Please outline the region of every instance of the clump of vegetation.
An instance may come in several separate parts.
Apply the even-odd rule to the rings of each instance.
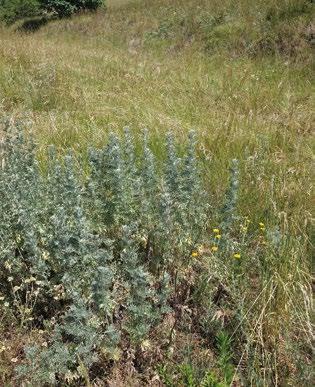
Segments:
[[[4,321],[9,321],[21,335],[32,332],[24,346],[23,339],[11,360],[15,366],[4,373],[4,380],[13,379],[37,385],[53,384],[60,382],[75,385],[82,382],[89,384],[116,378],[118,372],[124,383],[130,375],[145,384],[153,377],[161,378],[166,385],[207,386],[227,386],[242,377],[245,381],[262,380],[272,383],[277,379],[287,380],[295,377],[289,369],[292,360],[286,350],[278,347],[278,340],[285,334],[292,335],[294,324],[302,324],[305,333],[299,337],[306,345],[309,337],[308,303],[292,314],[292,332],[282,330],[282,316],[299,296],[304,300],[308,293],[307,278],[295,264],[299,257],[287,236],[261,223],[258,229],[250,226],[250,220],[237,214],[237,192],[239,188],[238,164],[233,160],[231,180],[223,204],[214,207],[201,179],[202,169],[197,157],[195,133],[191,133],[184,152],[180,152],[171,134],[167,136],[164,161],[158,163],[150,148],[148,135],[144,132],[141,152],[136,152],[132,134],[127,128],[122,138],[112,135],[103,149],[90,148],[88,159],[88,173],[82,171],[83,159],[70,152],[61,158],[51,146],[44,171],[36,158],[36,145],[23,131],[8,124],[5,128],[1,152],[0,187],[0,305]],[[6,342],[10,340],[10,329],[2,327],[4,340],[2,353],[7,353]],[[284,269],[282,258],[294,253]],[[265,360],[267,349],[275,358]],[[175,369],[168,368],[174,361],[180,366]],[[252,361],[250,369],[242,366]],[[289,284],[300,283],[298,288]],[[214,222],[219,226],[212,230]]]
[[[49,345],[43,349],[36,345],[25,348],[26,363],[18,368],[18,374],[33,383],[55,383],[57,379],[80,378],[102,357],[110,359],[118,349],[121,340],[128,340],[125,350],[135,350],[148,336],[169,310],[168,300],[172,274],[187,267],[186,258],[200,241],[205,225],[206,207],[198,176],[199,172],[196,165],[193,136],[186,158],[177,158],[171,136],[168,141],[168,161],[164,168],[164,178],[158,179],[154,158],[145,142],[142,160],[137,160],[130,132],[126,130],[123,142],[113,135],[104,149],[90,151],[90,177],[85,181],[73,155],[69,154],[59,161],[54,149],[50,149],[46,175],[41,173],[35,157],[33,144],[24,138],[22,132],[7,133],[3,147],[1,177],[1,267],[4,271],[1,276],[1,297],[4,306],[10,308],[22,327],[44,327]]]
[[[156,28],[147,32],[145,36],[147,40],[164,41],[182,46],[196,41],[200,42],[207,53],[214,54],[229,51],[231,55],[236,57],[240,56],[281,55],[289,57],[300,55],[310,46],[311,37],[308,31],[314,16],[314,8],[311,0],[283,0],[276,2],[272,0],[255,3],[243,0],[236,7],[234,1],[226,0],[219,5],[200,1],[198,6],[188,2],[185,10],[176,4],[167,6],[162,19]]]
[[[32,16],[37,16],[39,12],[39,5],[38,0],[0,0],[0,19],[8,24],[14,23],[15,21]]]
[[[46,12],[52,12],[53,14],[57,14],[60,18],[64,17],[68,17],[80,11],[85,10],[95,10],[100,6],[104,5],[104,0],[38,0],[40,9],[44,10]]]
[[[16,22],[18,20],[30,17],[46,17],[50,14],[50,17],[58,16],[59,18],[68,17],[82,10],[95,10],[104,4],[104,0],[0,0],[0,19],[9,24]]]

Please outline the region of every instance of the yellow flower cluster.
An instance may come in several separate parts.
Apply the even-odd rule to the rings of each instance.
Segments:
[[[215,233],[214,237],[215,239],[220,240],[221,238],[220,230],[218,228],[214,228],[213,231],[214,235]],[[214,252],[218,251],[218,245],[215,245],[211,247],[211,251]]]

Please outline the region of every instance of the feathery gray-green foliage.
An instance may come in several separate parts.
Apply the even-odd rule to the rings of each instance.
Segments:
[[[32,283],[33,300],[23,321],[24,325],[43,325],[53,317],[54,323],[50,326],[51,338],[47,348],[30,347],[26,349],[26,364],[17,368],[19,373],[34,383],[52,383],[58,378],[65,378],[68,371],[80,366],[88,368],[97,360],[97,353],[105,348],[115,348],[123,334],[128,337],[132,346],[137,346],[157,324],[168,309],[170,273],[185,264],[185,258],[201,239],[206,223],[205,193],[201,185],[196,157],[194,133],[190,135],[186,155],[181,158],[177,155],[175,143],[169,134],[167,142],[168,156],[164,166],[159,166],[149,147],[147,135],[144,136],[143,151],[141,155],[136,154],[131,130],[126,129],[122,139],[112,134],[104,149],[91,149],[89,153],[90,174],[86,180],[81,171],[79,162],[71,152],[60,158],[52,146],[48,152],[47,171],[41,171],[35,156],[36,147],[20,128],[7,125],[2,151],[2,167],[0,171],[0,242],[1,292],[12,306],[15,314],[22,320],[21,309],[27,297],[28,284]],[[159,167],[163,172],[161,176],[156,172]]]

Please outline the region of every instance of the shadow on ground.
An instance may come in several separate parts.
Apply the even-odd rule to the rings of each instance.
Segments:
[[[39,17],[35,18],[24,21],[17,29],[18,31],[23,32],[28,32],[30,33],[38,31],[41,27],[47,24],[51,19],[46,16],[42,17]]]

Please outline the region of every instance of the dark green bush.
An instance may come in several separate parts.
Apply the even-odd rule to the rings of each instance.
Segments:
[[[58,15],[58,17],[68,17],[77,12],[84,10],[95,10],[99,7],[104,4],[104,0],[39,0],[42,9],[49,12],[52,12]]]
[[[41,8],[53,13],[57,14],[60,17],[68,17],[72,15],[72,14],[76,12],[76,8],[74,4],[72,2],[65,0],[40,0],[41,6]]]
[[[3,20],[6,24],[11,24],[21,19],[37,16],[45,16],[48,14],[55,15],[61,18],[70,16],[77,12],[85,10],[95,10],[104,4],[105,0],[0,0],[0,20]]]
[[[13,23],[19,19],[37,15],[39,12],[39,5],[38,0],[0,0],[0,20],[3,20],[5,23],[9,24]]]

